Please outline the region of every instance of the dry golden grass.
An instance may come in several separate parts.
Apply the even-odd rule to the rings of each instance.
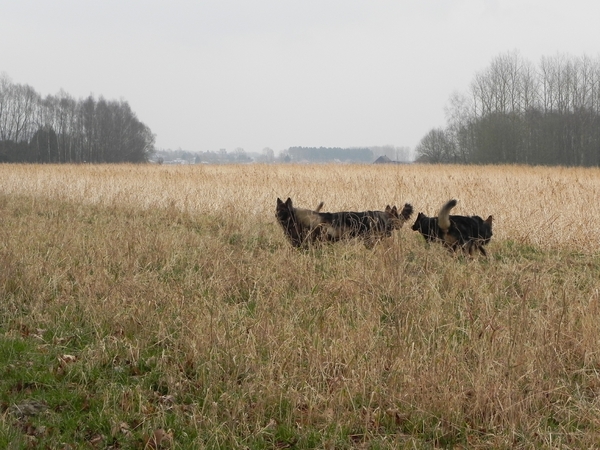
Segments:
[[[599,169],[435,166],[0,166],[0,300],[5,307],[0,316],[0,356],[7,364],[1,378],[0,445],[11,440],[46,445],[155,446],[151,437],[165,429],[160,446],[174,448],[403,448],[446,446],[477,448],[591,448],[598,443],[600,379],[600,265],[597,197],[600,192]],[[373,209],[406,202],[431,216],[451,196],[461,199],[457,213],[496,217],[488,259],[454,257],[439,246],[429,246],[408,226],[370,251],[354,241],[298,252],[289,246],[274,219],[275,198],[289,196],[300,206],[313,207],[323,199],[327,211]],[[33,429],[11,414],[11,406],[30,397],[48,402],[49,410],[30,419]]]
[[[456,214],[494,215],[496,237],[544,247],[573,247],[584,250],[600,241],[597,204],[600,197],[600,173],[599,169],[510,166],[445,166],[422,165],[408,166],[332,165],[255,165],[137,166],[131,165],[109,166],[58,166],[4,165],[0,168],[0,192],[109,206],[118,205],[144,209],[168,206],[191,214],[216,213],[227,211],[236,216],[255,217],[259,221],[273,220],[275,198],[291,196],[297,206],[315,207],[320,200],[325,201],[324,211],[382,209],[389,203],[411,202],[417,210],[433,216],[448,198],[458,198],[461,202],[455,210]]]

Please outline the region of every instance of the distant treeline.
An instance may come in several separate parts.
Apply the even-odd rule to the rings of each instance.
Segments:
[[[507,163],[580,166],[600,166],[600,58],[561,56],[542,58],[538,68],[525,60],[516,51],[496,57],[486,70],[476,74],[467,93],[453,95],[446,110],[447,128],[433,129],[424,137],[416,148],[417,160],[438,163],[466,163],[489,164]]]
[[[224,148],[216,152],[212,151],[207,151],[193,152],[180,149],[176,150],[164,149],[157,149],[154,154],[152,161],[157,163],[194,164],[207,163],[216,164],[245,163],[254,162],[256,159],[248,155],[242,148],[238,148],[231,152],[227,152]]]
[[[97,163],[146,162],[154,150],[155,137],[147,126],[139,121],[126,101],[108,101],[101,97],[97,100],[91,96],[83,100],[76,100],[64,92],[43,98],[31,87],[27,85],[13,84],[6,75],[0,75],[0,162],[55,163],[75,163],[86,162]]]
[[[277,156],[271,148],[265,147],[261,153],[247,153],[241,148],[237,148],[228,153],[224,148],[218,151],[192,152],[183,150],[157,149],[153,156],[153,161],[158,163],[185,164],[212,163],[217,164],[257,162],[262,163],[274,163],[315,162],[320,163],[337,161],[348,163],[371,163],[381,156],[386,156],[389,161],[407,162],[411,160],[411,152],[409,147],[397,147],[389,145],[364,148],[292,147],[282,151]]]
[[[290,147],[285,153],[291,161],[298,162],[304,161],[317,162],[326,162],[338,160],[344,162],[373,162],[374,158],[372,150],[368,148],[339,148],[335,147],[331,148],[319,147]]]

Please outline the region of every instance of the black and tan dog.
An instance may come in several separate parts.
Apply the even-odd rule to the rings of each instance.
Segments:
[[[458,204],[457,200],[453,199],[445,204],[441,209],[437,217],[429,217],[422,213],[419,213],[415,222],[412,227],[412,230],[419,231],[428,242],[440,241],[450,249],[455,251],[461,249],[470,255],[479,250],[482,254],[487,256],[484,246],[490,242],[492,235],[492,227],[493,217],[490,215],[485,221],[479,216],[470,216],[450,215],[451,210]]]
[[[350,211],[330,213],[321,211],[322,202],[315,211],[293,207],[292,201],[289,197],[285,202],[277,198],[276,217],[293,246],[297,247],[304,246],[319,241],[335,242],[340,240],[356,238],[362,239],[367,247],[371,247],[382,238],[391,236],[393,230],[401,228],[410,217],[414,208],[407,202],[400,213],[396,206],[392,207],[388,205],[384,211],[370,211],[354,212]]]
[[[391,236],[393,230],[400,229],[410,217],[413,211],[412,205],[406,203],[400,212],[396,206],[386,206],[384,211],[375,210],[356,212],[351,211],[332,213],[320,213],[326,223],[326,230],[327,240],[334,241],[345,239],[361,238],[369,249],[383,238]]]
[[[319,212],[323,205],[322,201],[315,210],[303,209],[294,207],[290,197],[284,202],[279,198],[277,198],[276,213],[276,217],[284,232],[294,247],[306,246],[318,240],[322,240],[324,233],[324,222],[320,216]]]

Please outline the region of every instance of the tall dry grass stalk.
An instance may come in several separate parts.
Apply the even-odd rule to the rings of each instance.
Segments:
[[[95,406],[81,414],[80,434],[64,432],[60,442],[88,441],[97,434],[105,445],[132,445],[157,429],[172,430],[170,445],[177,448],[380,448],[452,446],[475,448],[592,447],[598,442],[600,377],[599,369],[600,270],[597,198],[600,190],[600,171],[594,169],[434,166],[0,166],[0,293],[4,306],[0,326],[5,339],[35,340],[43,354],[74,354],[77,362],[55,368],[49,386],[64,382]],[[461,200],[456,213],[494,215],[496,221],[488,259],[454,257],[439,246],[429,246],[407,226],[370,251],[358,242],[341,243],[304,252],[291,249],[274,219],[275,198],[291,196],[298,206],[314,206],[323,199],[326,210],[375,209],[406,202],[431,215],[451,196]],[[60,422],[70,407],[60,404],[45,419]],[[16,390],[9,384],[4,402],[11,403]],[[50,435],[37,438],[40,443],[53,442]],[[4,430],[14,426],[5,413]]]

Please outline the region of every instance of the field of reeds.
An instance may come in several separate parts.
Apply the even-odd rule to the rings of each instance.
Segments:
[[[509,448],[594,448],[600,440],[600,169],[505,166],[243,165],[236,166],[82,165],[0,165],[0,448],[284,449]],[[381,209],[410,202],[417,211],[432,215],[451,197],[461,200],[454,214],[494,216],[494,234],[486,258],[452,255],[439,245],[427,245],[409,224],[370,250],[353,240],[299,251],[290,246],[274,217],[276,199],[290,197],[297,206],[311,208],[324,201],[323,211]]]

